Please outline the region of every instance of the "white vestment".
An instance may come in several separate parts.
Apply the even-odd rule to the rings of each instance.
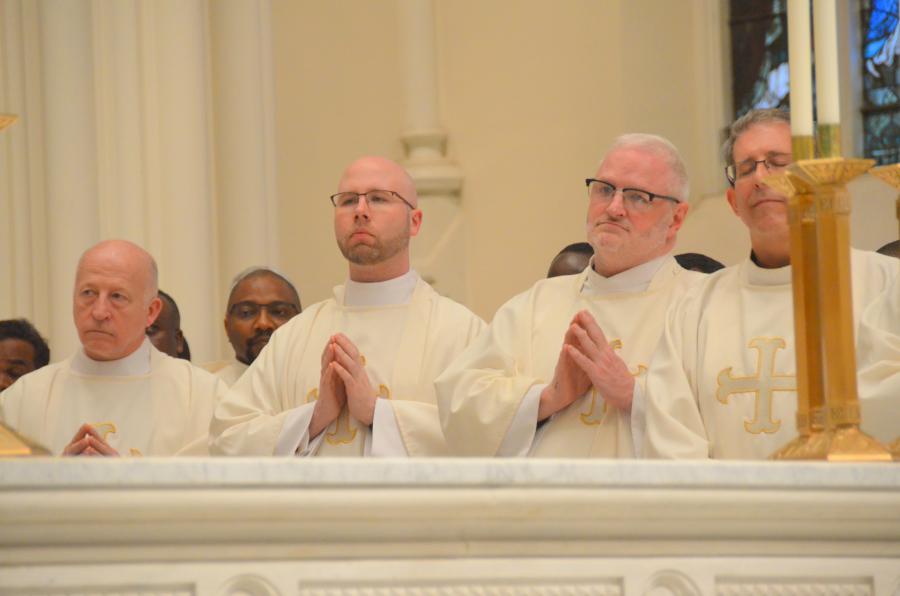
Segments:
[[[894,279],[887,289],[874,299],[864,311],[860,322],[858,342],[858,358],[859,372],[858,376],[859,394],[862,406],[861,430],[885,443],[889,443],[900,437],[900,279]]]
[[[635,433],[642,433],[642,420],[634,420],[642,409],[641,394],[647,365],[660,335],[667,306],[705,275],[682,269],[672,256],[666,255],[605,280],[588,267],[582,274],[545,279],[501,307],[488,327],[436,381],[443,430],[451,452],[457,455],[506,456],[526,455],[560,457],[634,457]],[[585,309],[595,317],[608,340],[636,378],[632,415],[609,405],[591,389],[537,427],[540,392],[552,379],[567,328],[577,312]]]
[[[791,268],[762,269],[749,260],[717,272],[692,288],[667,312],[665,330],[651,362],[647,382],[646,407],[647,424],[643,455],[650,457],[684,458],[765,459],[797,437],[796,422],[797,397]],[[881,254],[851,250],[852,288],[855,330],[863,308],[897,276],[897,262]]]
[[[404,456],[445,455],[447,451],[440,427],[432,382],[484,326],[483,321],[462,306],[437,293],[412,270],[400,278],[374,284],[349,282],[334,289],[334,298],[313,305],[276,330],[265,349],[218,406],[210,430],[210,448],[213,454],[297,455],[385,455]],[[339,332],[347,336],[363,355],[367,375],[378,397],[371,429],[351,416],[346,403],[337,419],[315,438],[307,434],[318,394],[322,353],[330,337]]]
[[[225,384],[210,373],[193,366],[187,361],[170,357],[154,348],[146,339],[138,350],[121,360],[102,362],[89,359],[82,348],[70,359],[43,367],[23,377],[0,395],[0,418],[8,425],[49,448],[53,454],[60,455],[83,423],[96,425],[108,444],[123,457],[139,456],[208,455],[207,440],[208,426],[217,402],[227,391]]]
[[[236,359],[227,365],[218,369],[213,374],[223,380],[229,388],[234,386],[237,381],[250,366]]]

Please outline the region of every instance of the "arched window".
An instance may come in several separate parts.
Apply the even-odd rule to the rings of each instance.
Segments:
[[[787,47],[786,0],[730,0],[730,24],[732,45],[733,91],[735,118],[739,118],[753,108],[788,107],[789,97],[789,83]]]
[[[864,157],[875,158],[880,165],[900,162],[900,44],[900,16],[898,12],[898,0],[858,0],[859,21],[850,22],[850,26],[859,26],[860,35],[851,37],[861,40],[861,47],[850,48],[860,59],[849,62],[860,66],[862,72],[858,74],[862,87],[851,100],[861,109]],[[733,96],[736,119],[756,107],[789,107],[789,88],[786,0],[730,0],[730,25],[732,42]]]
[[[862,111],[864,140],[863,144],[865,156],[877,160],[879,165],[890,164],[900,162],[900,99],[898,95],[898,70],[900,63],[897,59],[900,48],[898,37],[900,30],[900,19],[898,15],[898,0],[861,0],[862,54],[862,68],[863,94]]]

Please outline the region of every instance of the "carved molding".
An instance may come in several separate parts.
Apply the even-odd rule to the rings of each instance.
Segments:
[[[254,575],[241,575],[230,580],[222,589],[219,593],[222,596],[280,596],[279,591],[267,581],[261,577]]]
[[[735,580],[721,580],[716,582],[715,596],[873,596],[872,581],[847,580],[843,581],[837,578],[831,581],[824,581],[804,580],[796,581],[781,579],[763,580],[757,579]]]
[[[622,596],[623,591],[621,583],[617,581],[571,584],[479,584],[475,583],[422,586],[398,585],[388,585],[376,587],[332,586],[300,586],[299,596]]]
[[[19,589],[3,589],[4,596],[196,596],[194,586],[176,585],[123,585],[113,586],[87,586],[83,585],[67,586],[56,586],[52,588],[31,587]]]
[[[680,572],[668,570],[657,573],[651,577],[643,593],[646,596],[701,596],[701,592],[689,578]]]

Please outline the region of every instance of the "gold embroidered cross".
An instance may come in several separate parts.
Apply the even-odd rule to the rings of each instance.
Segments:
[[[758,349],[759,355],[756,376],[731,376],[731,367],[722,370],[718,375],[716,397],[722,404],[727,404],[729,394],[749,392],[756,393],[755,411],[754,420],[744,422],[745,429],[753,435],[761,432],[774,433],[780,428],[781,421],[772,421],[773,391],[797,391],[796,375],[774,375],[774,361],[776,349],[785,348],[785,341],[780,338],[771,339],[755,338],[750,342],[749,347]]]

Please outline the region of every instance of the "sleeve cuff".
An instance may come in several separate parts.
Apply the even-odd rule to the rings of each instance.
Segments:
[[[407,450],[397,423],[393,408],[389,400],[378,398],[376,402],[372,424],[371,443],[367,445],[366,456],[375,457],[409,457]]]
[[[538,431],[538,425],[537,420],[540,403],[540,396],[546,384],[532,385],[525,394],[496,453],[500,457],[523,457],[532,455],[543,433]]]

